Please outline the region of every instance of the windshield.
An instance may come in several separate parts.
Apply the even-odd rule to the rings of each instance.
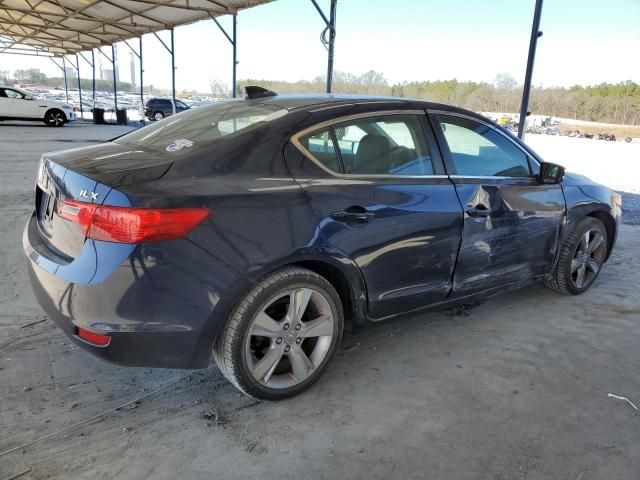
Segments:
[[[169,151],[176,151],[182,148],[214,141],[280,117],[286,114],[287,110],[270,105],[249,105],[243,101],[230,101],[196,108],[186,111],[130,133],[115,140],[116,143],[131,144],[147,149],[161,149]]]

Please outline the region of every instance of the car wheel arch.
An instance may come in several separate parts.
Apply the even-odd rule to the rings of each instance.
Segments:
[[[326,279],[336,290],[340,298],[342,304],[344,315],[344,324],[347,331],[353,328],[355,318],[358,311],[356,308],[358,304],[357,300],[358,294],[354,289],[346,274],[338,267],[329,262],[321,260],[302,260],[289,265],[292,266],[299,266],[310,270]]]
[[[596,210],[587,214],[586,216],[595,218],[601,221],[604,225],[606,230],[608,242],[607,243],[607,250],[605,258],[605,261],[607,261],[611,253],[616,235],[617,225],[615,220],[613,216],[608,212],[604,210]]]
[[[586,217],[591,217],[600,220],[605,226],[608,239],[607,253],[604,261],[608,259],[613,247],[617,232],[617,224],[615,219],[611,212],[607,210],[608,206],[601,203],[595,204],[591,203],[587,205],[576,205],[568,209],[567,214],[567,223],[564,225],[560,245],[564,242],[577,223]]]

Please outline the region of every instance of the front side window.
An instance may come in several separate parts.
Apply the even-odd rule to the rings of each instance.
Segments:
[[[444,115],[436,115],[447,144],[457,174],[467,176],[494,176],[525,177],[531,175],[527,155],[510,140],[489,126],[466,118]]]
[[[299,141],[311,156],[333,172],[337,173],[375,175],[409,175],[413,176],[432,175],[434,171],[431,159],[419,118],[414,115],[392,115],[354,120],[333,125],[301,137]]]
[[[20,92],[10,89],[5,89],[5,94],[8,98],[19,99],[24,99],[25,95]]]

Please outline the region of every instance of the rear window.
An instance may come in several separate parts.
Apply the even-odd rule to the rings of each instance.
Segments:
[[[288,111],[271,105],[249,105],[244,101],[230,101],[187,110],[179,115],[172,116],[123,136],[115,140],[116,143],[134,145],[146,149],[160,149],[170,151],[175,151],[212,142],[219,139],[260,125],[285,115]]]

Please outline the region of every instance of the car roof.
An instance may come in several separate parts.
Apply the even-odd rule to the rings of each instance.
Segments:
[[[267,96],[250,100],[245,98],[236,100],[259,104],[271,105],[291,111],[308,110],[314,110],[322,107],[375,104],[379,105],[382,110],[395,107],[402,109],[425,109],[455,111],[479,117],[475,112],[449,105],[425,100],[398,97],[382,96],[374,96],[343,94],[280,94],[272,96]]]

